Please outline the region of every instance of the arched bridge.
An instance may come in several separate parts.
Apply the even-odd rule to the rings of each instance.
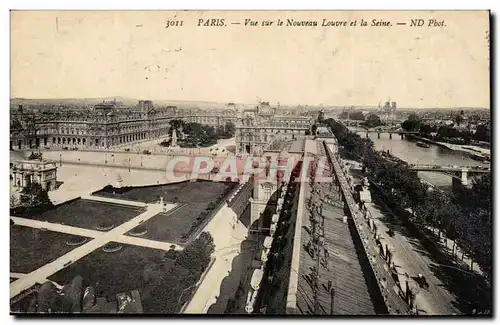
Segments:
[[[491,173],[491,169],[490,166],[461,166],[453,165],[455,166],[447,165],[436,165],[414,164],[410,164],[409,167],[412,170],[419,171],[423,171],[438,172],[447,174],[459,179],[463,185],[468,185],[468,177],[470,174]]]
[[[381,134],[389,134],[389,138],[392,139],[392,135],[395,134],[401,135],[402,140],[406,134],[417,134],[420,132],[414,131],[406,131],[400,128],[382,127],[378,127],[376,128],[364,128],[357,130],[351,130],[351,132],[356,133],[365,133],[367,139],[370,132],[371,133],[376,133],[380,140]]]

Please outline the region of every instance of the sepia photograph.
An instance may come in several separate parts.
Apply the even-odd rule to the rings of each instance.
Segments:
[[[391,317],[464,316],[493,317],[492,137],[490,32],[492,17],[489,10],[405,11],[331,11],[67,10],[10,10],[9,194],[10,314],[18,317],[28,315],[222,315],[232,317],[265,316]]]

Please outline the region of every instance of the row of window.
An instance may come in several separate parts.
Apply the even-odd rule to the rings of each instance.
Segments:
[[[263,128],[259,129],[243,129],[237,128],[237,132],[238,130],[241,136],[247,135],[260,134],[264,133],[269,134],[282,134],[280,133],[287,134],[304,134],[306,130],[294,130],[286,129],[282,130],[266,129]]]
[[[80,138],[52,137],[52,144],[56,144],[60,145],[61,144],[86,145],[87,141],[86,138]],[[122,136],[108,139],[113,143],[120,143],[138,140],[147,139],[147,133],[141,133],[139,134],[133,134],[126,136]],[[44,146],[48,144],[48,139],[44,138],[43,142]],[[98,145],[99,142],[98,139],[95,139],[95,145]]]
[[[85,124],[73,127],[63,127],[58,129],[57,127],[40,127],[37,133],[41,135],[59,134],[84,135],[105,129],[105,124],[98,124],[93,123],[89,124]],[[160,121],[156,120],[150,120],[132,125],[122,125],[124,126],[108,124],[108,134],[114,134],[127,133],[137,131],[147,131],[153,128],[170,128],[169,120]],[[202,123],[216,123],[218,117],[191,117],[188,119]]]
[[[91,133],[99,132],[100,131],[104,133],[104,128],[100,127],[95,127],[95,126],[88,129],[76,129],[64,128],[60,129],[59,133],[57,129],[40,129],[36,134],[43,135],[58,134],[85,135]],[[139,131],[147,131],[153,128],[157,128],[161,127],[159,124],[153,124],[146,128],[145,127],[139,128],[140,127],[112,128],[108,128],[106,133],[111,135],[116,134],[116,135],[124,133],[129,133]],[[161,128],[167,128],[165,125]]]

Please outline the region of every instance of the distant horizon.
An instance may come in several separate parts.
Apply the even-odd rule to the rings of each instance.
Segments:
[[[198,100],[174,99],[159,99],[135,98],[120,96],[106,96],[104,97],[78,97],[44,98],[39,98],[17,97],[10,98],[11,101],[15,100],[36,101],[72,101],[70,100],[79,101],[110,101],[114,100],[119,101],[129,101],[150,100],[154,103],[157,102],[179,102],[188,104],[205,103],[221,105],[226,105],[229,103],[233,103],[236,105],[243,105],[248,106],[257,105],[260,101],[257,101],[253,103],[248,103],[233,101],[222,101]],[[378,109],[378,102],[376,105],[350,104],[343,105],[339,104],[309,104],[305,103],[293,104],[278,102],[270,102],[269,101],[271,107],[277,107],[278,105],[282,107],[311,107],[318,108],[322,107],[326,109],[329,108],[344,108],[353,107],[354,109],[365,108],[371,108]],[[424,110],[428,109],[445,110],[469,109],[476,110],[491,110],[489,108],[478,106],[467,106],[445,107],[417,107],[401,106],[397,105],[397,110],[411,109]],[[384,104],[382,101],[380,107],[382,110]],[[267,100],[261,100],[261,101],[268,102]]]

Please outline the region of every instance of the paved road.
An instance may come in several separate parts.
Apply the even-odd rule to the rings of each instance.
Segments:
[[[452,304],[455,300],[454,296],[444,289],[442,282],[437,279],[429,268],[433,262],[428,258],[424,249],[420,250],[416,249],[405,234],[403,226],[400,231],[396,231],[393,237],[386,235],[389,229],[387,225],[383,220],[387,219],[385,215],[371,203],[365,203],[366,207],[373,217],[379,232],[383,238],[383,244],[387,243],[389,247],[394,253],[393,261],[399,268],[401,272],[400,279],[407,278],[402,274],[409,273],[410,277],[419,275],[419,273],[425,276],[430,285],[429,290],[420,289],[416,297],[416,304],[421,314],[430,315],[448,315],[460,313]],[[352,200],[352,196],[348,195],[346,199],[351,208],[351,211],[358,213],[357,207]],[[341,171],[339,179],[345,190],[350,188]],[[415,282],[412,286],[418,286]],[[420,244],[417,240],[416,245]],[[393,218],[397,218],[393,214]]]
[[[49,230],[57,232],[75,235],[92,238],[96,238],[101,236],[106,233],[95,230],[65,225],[30,219],[11,216],[11,220],[17,225],[40,229],[45,230]]]
[[[473,262],[472,269],[470,269],[471,265],[471,259],[467,252],[466,254],[456,241],[455,244],[455,252],[453,252],[453,243],[454,241],[446,237],[444,233],[441,233],[441,239],[437,243],[446,251],[451,255],[455,255],[458,262],[462,262],[469,270],[481,276],[484,276],[484,274],[477,263],[478,262]],[[426,226],[427,230],[432,233],[436,234],[438,231],[438,229],[430,226]]]
[[[154,240],[150,240],[142,238],[138,238],[124,235],[120,235],[116,240],[112,240],[115,242],[119,242],[119,243],[132,245],[146,247],[155,249],[168,250],[170,249],[172,245],[175,246],[175,250],[179,251],[183,249],[182,247],[177,245],[173,243],[156,241]]]
[[[128,200],[124,200],[113,198],[102,197],[90,195],[84,195],[86,196],[81,196],[82,199],[90,200],[108,203],[112,203],[116,204],[133,206],[138,207],[146,207],[146,203],[135,201]]]
[[[430,265],[435,263],[428,257],[428,253],[423,247],[419,249],[414,246],[419,244],[417,239],[411,239],[406,236],[406,230],[404,226],[396,227],[394,236],[390,237],[387,233],[389,230],[387,215],[391,215],[397,221],[397,216],[393,215],[386,206],[383,212],[371,203],[364,203],[373,218],[379,232],[382,236],[384,241],[394,253],[393,258],[394,263],[404,272],[407,272],[412,277],[416,277],[419,273],[426,277],[430,290],[420,289],[415,300],[420,313],[424,315],[448,315],[461,313],[452,305],[456,298],[446,290],[442,282],[438,279],[430,269]]]
[[[19,273],[11,272],[10,275],[11,278],[16,278],[18,279],[23,277],[27,275],[24,273]]]
[[[63,233],[91,238],[94,239],[105,235],[105,232],[83,228],[42,221],[10,216],[17,226],[18,225]],[[120,235],[112,241],[120,243],[151,248],[166,250],[169,250],[172,245],[176,246],[176,250],[182,250],[182,248],[174,243],[164,242],[140,238],[124,235]]]
[[[214,254],[216,260],[197,290],[193,297],[184,311],[184,313],[192,313],[197,314],[201,313],[205,314],[211,305],[217,302],[217,297],[219,294],[221,284],[225,277],[229,275],[232,268],[232,261],[239,253],[239,244],[232,250],[223,252],[220,254]],[[237,285],[235,289],[236,291]]]
[[[216,297],[220,295],[221,285],[223,281],[230,273],[233,267],[233,260],[241,251],[241,244],[246,238],[248,234],[248,229],[239,221],[234,225],[234,212],[229,208],[225,207],[217,215],[205,228],[203,231],[208,231],[214,239],[215,247],[215,251],[213,255],[216,259],[211,268],[206,275],[205,278],[198,288],[183,313],[206,313],[212,304],[218,302]],[[234,290],[238,289],[236,284]]]
[[[109,242],[117,240],[124,234],[151,218],[157,214],[163,211],[163,207],[159,204],[148,204],[147,211],[124,223],[83,245],[76,248],[66,254],[28,274],[28,275],[13,282],[10,287],[10,298],[14,297],[23,291],[51,276],[53,274],[73,263]],[[175,205],[167,205],[167,209],[172,209]]]
[[[59,290],[63,289],[63,286],[53,281],[47,279],[43,279],[39,284],[42,284],[46,282],[50,282]],[[10,278],[14,278],[19,279],[24,277],[28,274],[20,273],[10,273]]]

